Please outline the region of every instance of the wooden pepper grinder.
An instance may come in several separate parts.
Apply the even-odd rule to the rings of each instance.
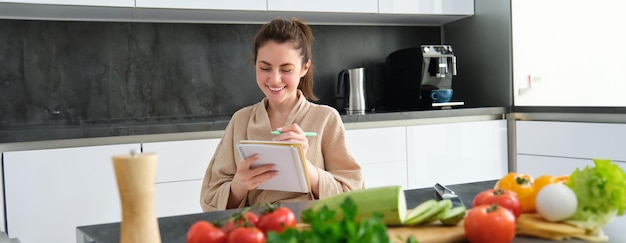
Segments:
[[[113,156],[113,162],[121,201],[122,211],[122,217],[120,239],[120,243],[160,243],[161,241],[157,217],[156,218],[155,200],[157,161],[157,157],[156,153],[136,154],[133,150],[131,153],[122,155]]]

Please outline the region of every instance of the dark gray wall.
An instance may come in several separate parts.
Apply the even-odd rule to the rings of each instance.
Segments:
[[[76,22],[0,20],[0,128],[22,128],[46,126],[106,125],[143,123],[162,120],[169,121],[201,119],[214,115],[230,114],[239,108],[259,101],[263,96],[256,86],[251,58],[251,40],[261,25],[194,24]],[[440,42],[440,27],[351,26],[312,26],[315,37],[313,62],[315,66],[316,92],[322,104],[334,105],[334,86],[340,69],[364,66],[367,70],[368,103],[370,107],[379,106],[382,91],[385,58],[388,54],[399,49]]]
[[[448,24],[443,26],[444,42],[453,46],[458,61],[458,76],[454,79],[453,84],[455,99],[464,100],[467,106],[496,106],[509,107],[513,106],[512,89],[512,61],[511,18],[510,1],[475,0],[475,16]]]

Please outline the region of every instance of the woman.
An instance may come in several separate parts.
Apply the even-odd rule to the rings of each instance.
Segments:
[[[308,194],[254,189],[260,184],[278,174],[271,164],[251,169],[250,165],[258,159],[254,156],[244,159],[237,153],[237,143],[241,140],[262,140],[293,141],[301,143],[304,148],[312,195],[317,199],[364,187],[360,167],[350,152],[345,136],[345,129],[337,111],[329,106],[315,104],[308,101],[317,99],[313,93],[313,74],[311,58],[311,45],[313,37],[310,28],[298,19],[287,20],[278,18],[263,26],[255,38],[254,47],[254,56],[257,84],[266,96],[261,102],[241,109],[234,114],[206,171],[201,192],[201,204],[203,211],[210,211],[237,208],[268,202],[308,200],[312,196]],[[303,131],[317,132],[317,137],[305,137]],[[282,131],[280,135],[269,134],[274,130]]]

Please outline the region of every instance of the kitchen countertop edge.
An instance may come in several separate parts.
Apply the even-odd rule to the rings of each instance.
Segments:
[[[0,145],[29,142],[38,142],[43,143],[55,140],[90,139],[98,139],[103,141],[93,143],[114,143],[160,141],[209,138],[220,138],[229,121],[230,116],[219,116],[201,121],[179,122],[170,122],[166,121],[150,124],[126,125],[115,124],[101,125],[41,127],[37,128],[11,129],[0,129]],[[466,108],[418,111],[382,112],[357,115],[340,115],[347,130],[355,129],[385,127],[407,125],[436,124],[477,120],[483,120],[504,119],[508,109],[504,107],[484,107],[482,108]]]

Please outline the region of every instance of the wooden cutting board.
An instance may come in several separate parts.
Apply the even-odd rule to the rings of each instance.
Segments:
[[[401,227],[388,227],[389,238],[392,242],[405,243],[407,238],[411,236],[415,237],[419,243],[442,243],[465,242],[465,234],[463,224],[463,220],[455,226],[446,226],[436,223],[425,226],[417,226],[411,227],[407,226]]]

